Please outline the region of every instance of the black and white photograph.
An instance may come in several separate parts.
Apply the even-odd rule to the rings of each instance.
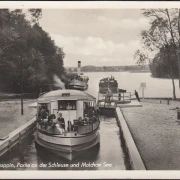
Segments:
[[[4,2],[5,6],[0,7],[0,172],[4,173],[27,171],[30,178],[33,173],[40,172],[45,176],[45,172],[65,173],[66,177],[73,177],[73,173],[88,173],[89,179],[102,176],[92,174],[103,172],[103,177],[121,177],[121,172],[128,173],[139,171],[144,172],[157,170],[165,173],[180,169],[180,3],[152,5],[149,1],[149,6],[134,6],[133,3],[107,2],[102,3],[91,2],[89,6],[81,2],[68,4],[60,2],[40,4],[36,6],[35,2],[28,5],[22,3],[11,5]]]

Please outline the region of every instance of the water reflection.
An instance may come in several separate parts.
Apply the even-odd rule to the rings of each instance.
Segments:
[[[71,161],[68,160],[57,155],[53,154],[48,151],[43,151],[42,147],[41,150],[38,145],[37,152],[38,152],[37,161],[40,167],[38,168],[42,170],[49,168],[47,169],[58,170],[82,170],[84,169],[95,170],[99,168],[95,167],[89,167],[89,164],[93,164],[93,162],[95,162],[98,157],[99,149],[100,149],[100,145],[99,144],[94,147],[84,152],[75,158]],[[55,167],[57,166],[64,166],[62,167]],[[44,163],[44,168],[43,166]],[[46,166],[47,164],[47,168]],[[67,167],[64,167],[65,166]]]

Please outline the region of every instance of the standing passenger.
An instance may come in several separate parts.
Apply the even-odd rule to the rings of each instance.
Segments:
[[[64,130],[65,128],[65,122],[63,116],[62,118],[62,113],[59,113],[59,115],[58,119],[57,119],[60,125]]]

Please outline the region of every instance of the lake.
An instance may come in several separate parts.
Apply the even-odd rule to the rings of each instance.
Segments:
[[[140,97],[142,97],[142,91],[140,88],[140,83],[145,82],[146,84],[146,88],[144,93],[145,97],[172,97],[173,93],[172,85],[172,81],[171,79],[153,78],[150,73],[139,73],[121,72],[87,72],[89,73],[83,73],[89,77],[89,87],[87,91],[88,92],[92,92],[90,93],[96,97],[97,97],[97,93],[99,89],[98,84],[99,84],[99,80],[105,77],[110,77],[111,75],[115,77],[115,78],[118,82],[118,85],[120,89],[125,89],[133,94],[134,94],[134,90],[138,91]],[[176,94],[177,98],[180,98],[180,93],[178,85],[179,83],[177,78],[175,81],[176,90]]]

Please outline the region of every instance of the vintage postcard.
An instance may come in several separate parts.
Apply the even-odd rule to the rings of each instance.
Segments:
[[[180,2],[174,2],[101,2],[40,2],[0,2],[0,149],[0,171],[2,178],[56,178],[81,179],[87,178],[91,179],[106,178],[180,178],[180,172],[180,53]]]

